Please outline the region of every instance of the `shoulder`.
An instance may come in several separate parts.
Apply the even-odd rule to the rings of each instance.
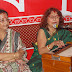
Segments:
[[[40,28],[38,32],[43,32],[43,33],[48,31],[44,28]]]
[[[20,36],[20,33],[12,29],[8,29],[7,32],[15,35],[16,36]]]
[[[45,39],[46,38],[46,34],[43,29],[39,29],[37,37],[40,39]]]
[[[47,29],[42,27],[43,28],[39,28],[45,31],[47,31]]]
[[[58,31],[61,33],[67,34],[72,33],[70,31],[65,29],[62,29]]]
[[[38,32],[37,37],[39,37],[40,38],[45,36],[45,34],[43,29],[40,29]]]
[[[41,28],[38,30],[38,34],[44,34],[45,32],[43,28]]]
[[[61,31],[67,32],[71,32],[70,31],[65,29],[61,29]]]

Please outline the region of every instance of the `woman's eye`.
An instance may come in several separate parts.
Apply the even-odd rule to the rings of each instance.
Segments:
[[[55,17],[50,17],[53,18]]]
[[[4,22],[4,20],[1,21]]]

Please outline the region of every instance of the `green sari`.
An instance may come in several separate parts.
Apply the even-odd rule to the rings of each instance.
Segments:
[[[44,30],[45,34],[47,39],[46,46],[56,40],[61,40],[65,43],[64,44],[67,42],[72,42],[72,33],[70,31],[63,29],[59,30],[55,35],[51,37],[47,30],[44,28],[40,28]],[[35,43],[34,46],[34,52],[31,58],[27,64],[28,64],[32,72],[42,72],[42,66],[41,55],[39,55],[38,50],[37,43]],[[58,47],[56,46],[54,46],[52,50]]]

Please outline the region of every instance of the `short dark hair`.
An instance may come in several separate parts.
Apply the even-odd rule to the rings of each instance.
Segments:
[[[8,13],[4,10],[0,9],[0,15],[2,13],[6,13],[8,17]]]
[[[48,23],[47,22],[47,18],[51,13],[52,11],[56,11],[60,18],[59,19],[59,25],[63,25],[62,24],[64,23],[64,17],[63,17],[61,12],[56,8],[51,8],[47,9],[42,18],[40,25],[41,29],[43,27],[47,29],[48,31],[49,29],[47,27]],[[61,27],[59,26],[59,28],[58,29]]]

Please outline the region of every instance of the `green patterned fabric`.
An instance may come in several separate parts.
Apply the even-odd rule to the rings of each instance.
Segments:
[[[50,39],[50,34],[48,32],[45,28],[40,28],[44,30],[47,40],[46,46],[54,41],[54,39],[57,40],[63,40],[64,43],[68,42],[72,42],[72,33],[70,31],[63,29],[59,30],[53,37],[52,36],[50,40],[49,37]],[[32,71],[33,72],[42,72],[42,66],[41,55],[39,55],[38,50],[37,44],[35,42],[34,47],[34,52],[31,58],[28,63],[29,66]],[[57,46],[54,46],[53,49],[57,48]]]

